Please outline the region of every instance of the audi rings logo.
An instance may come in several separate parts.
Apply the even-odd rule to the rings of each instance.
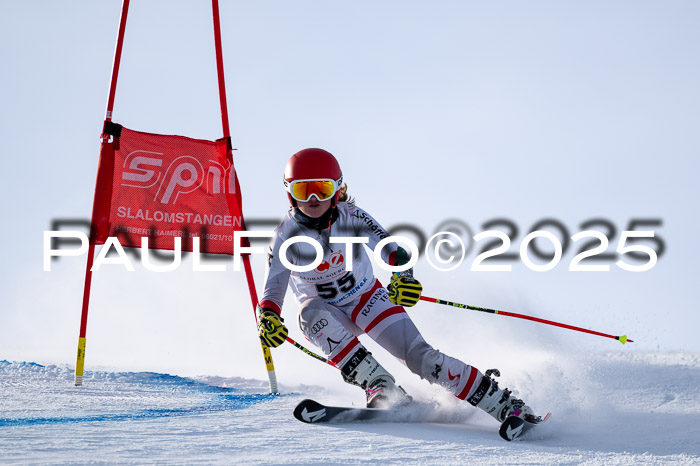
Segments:
[[[328,321],[326,319],[322,319],[318,321],[313,325],[311,330],[314,335],[318,333],[322,329],[326,326],[328,325]]]

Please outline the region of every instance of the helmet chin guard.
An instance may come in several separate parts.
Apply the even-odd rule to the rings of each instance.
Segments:
[[[289,191],[292,181],[304,180],[325,179],[334,180],[336,184],[335,189],[336,191],[332,198],[332,202],[331,207],[335,207],[339,194],[339,190],[342,185],[342,173],[338,161],[331,153],[319,148],[307,148],[296,153],[291,157],[287,163],[284,175],[284,183],[290,203],[294,208],[298,207],[297,202],[291,195]]]

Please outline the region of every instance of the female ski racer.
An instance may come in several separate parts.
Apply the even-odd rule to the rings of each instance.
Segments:
[[[260,338],[268,347],[277,347],[285,342],[288,332],[280,315],[286,288],[290,286],[299,305],[298,323],[305,336],[320,349],[341,370],[344,380],[365,390],[368,407],[388,407],[412,400],[358,340],[357,335],[366,334],[421,378],[444,387],[456,396],[484,410],[501,423],[509,414],[526,418],[533,415],[532,410],[508,391],[500,389],[488,370],[485,376],[479,370],[435,349],[425,341],[403,307],[416,305],[423,288],[410,269],[400,273],[393,273],[388,287],[384,288],[374,275],[371,263],[362,245],[332,242],[330,237],[366,237],[371,250],[388,234],[373,217],[349,201],[339,164],[332,154],[322,149],[311,148],[302,150],[291,157],[286,166],[283,180],[292,207],[275,231],[268,257],[264,293],[257,310]],[[305,272],[292,272],[280,259],[280,247],[284,241],[295,236],[304,236],[316,240],[323,247],[323,262],[313,270]],[[286,259],[293,265],[308,265],[317,256],[312,244],[296,241],[285,252]],[[408,262],[408,254],[394,242],[382,249],[382,258],[388,265],[402,265]]]

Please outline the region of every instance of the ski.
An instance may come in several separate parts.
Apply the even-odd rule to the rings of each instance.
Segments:
[[[299,403],[293,412],[294,417],[302,422],[309,423],[338,423],[371,420],[379,421],[392,419],[393,409],[365,408],[330,406],[323,405],[311,399],[305,399]]]
[[[548,413],[542,418],[536,418],[534,423],[516,416],[508,416],[499,428],[499,433],[500,437],[507,441],[519,440],[522,439],[525,434],[537,425],[547,421],[550,417],[552,413]]]
[[[310,399],[305,399],[298,404],[293,412],[294,417],[302,422],[311,424],[320,423],[349,423],[363,421],[388,422],[436,422],[428,416],[422,415],[411,412],[422,407],[428,409],[428,405],[414,402],[394,408],[383,409],[379,408],[365,408],[334,406],[328,406]],[[548,413],[544,418],[536,418],[536,422],[531,422],[516,416],[510,416],[502,423],[499,429],[499,436],[507,441],[521,440],[525,434],[538,424],[547,421],[552,413]]]

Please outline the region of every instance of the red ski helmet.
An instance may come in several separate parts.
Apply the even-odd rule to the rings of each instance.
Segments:
[[[295,182],[306,180],[329,180],[333,181],[332,207],[336,206],[337,201],[339,194],[339,190],[342,186],[342,172],[336,158],[330,153],[322,149],[316,148],[308,148],[295,153],[288,161],[285,169],[284,178],[284,183],[290,202],[293,207],[297,207],[297,202],[291,194],[292,186]]]

